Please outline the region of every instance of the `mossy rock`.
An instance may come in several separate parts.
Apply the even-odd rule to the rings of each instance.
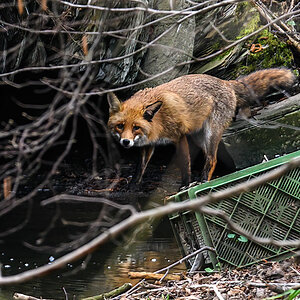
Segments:
[[[234,79],[241,75],[245,75],[257,70],[275,67],[280,67],[284,66],[290,68],[293,66],[294,58],[292,52],[286,43],[265,29],[258,34],[217,56],[207,61],[200,63],[193,67],[192,71],[195,73],[205,73],[226,79]],[[232,41],[241,39],[256,31],[262,26],[259,13],[250,3],[238,3],[232,11],[230,18],[217,20],[218,25],[217,28],[227,39]],[[203,56],[211,54],[229,45],[214,28],[204,30],[196,39],[195,49],[197,50],[196,56]],[[250,52],[251,44],[262,44],[262,50],[256,53]]]
[[[258,12],[249,4],[239,3],[226,8],[226,7],[215,10],[197,20],[197,33],[195,41],[195,47],[194,56],[199,57],[204,57],[220,50],[230,44],[230,42],[242,37],[256,30],[260,25],[260,20]],[[192,66],[192,73],[206,73],[227,79],[232,78],[228,73],[227,68],[240,62],[248,49],[243,48],[244,44],[243,42],[235,47],[230,49],[215,57]],[[226,70],[224,75],[222,77],[222,70]]]

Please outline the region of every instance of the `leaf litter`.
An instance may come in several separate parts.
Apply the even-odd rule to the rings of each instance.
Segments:
[[[184,274],[180,274],[182,279],[178,281],[147,281],[143,280],[129,291],[130,292],[117,299],[126,300],[131,300],[140,299],[144,300],[161,299],[185,299],[189,300],[198,299],[217,300],[228,299],[232,300],[251,299],[299,299],[300,291],[300,266],[293,259],[289,259],[279,262],[264,262],[244,268],[231,270],[227,269],[218,272],[208,273],[204,271],[197,272],[192,275]]]

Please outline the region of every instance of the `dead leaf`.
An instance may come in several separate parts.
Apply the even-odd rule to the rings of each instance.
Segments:
[[[11,189],[12,183],[11,176],[7,176],[9,177],[4,178],[3,187],[4,198],[7,198],[10,194],[11,193]]]
[[[82,49],[85,56],[89,55],[88,54],[88,46],[87,37],[88,36],[84,35],[82,37]]]
[[[47,0],[41,0],[41,6],[42,10],[46,11],[47,9]]]
[[[23,0],[18,0],[17,4],[18,6],[18,11],[20,15],[22,15],[24,11],[24,5]]]

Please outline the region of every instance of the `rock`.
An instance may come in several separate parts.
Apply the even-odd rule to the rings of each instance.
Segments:
[[[160,21],[159,23],[154,26],[150,42],[162,35],[151,47],[149,47],[144,59],[142,66],[142,74],[139,75],[138,79],[143,80],[147,78],[161,73],[177,65],[185,62],[189,60],[193,53],[195,32],[195,17],[188,17],[184,22],[179,21],[184,18],[184,15],[177,15]],[[169,81],[175,78],[188,73],[190,65],[182,65],[148,82],[141,84],[138,88],[152,87]],[[188,7],[187,1],[179,1],[181,0],[171,1],[159,0],[155,8],[161,10],[181,10]],[[169,7],[171,2],[173,2],[173,8]]]
[[[261,110],[259,115],[255,115],[255,119],[251,118],[246,120],[239,120],[233,123],[223,135],[223,140],[226,150],[232,158],[237,169],[242,169],[259,163],[263,161],[264,157],[271,159],[298,150],[300,146],[300,133],[297,129],[300,125],[300,93],[283,101],[268,106]]]

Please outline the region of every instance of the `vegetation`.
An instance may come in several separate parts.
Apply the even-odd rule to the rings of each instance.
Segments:
[[[253,44],[259,44],[262,46],[262,50],[258,52],[254,53],[249,52],[246,57],[245,64],[239,64],[238,69],[241,75],[248,74],[256,70],[260,69],[264,69],[273,67],[284,66],[290,68],[294,65],[294,59],[293,54],[288,44],[282,41],[268,30],[264,30],[253,40]]]

